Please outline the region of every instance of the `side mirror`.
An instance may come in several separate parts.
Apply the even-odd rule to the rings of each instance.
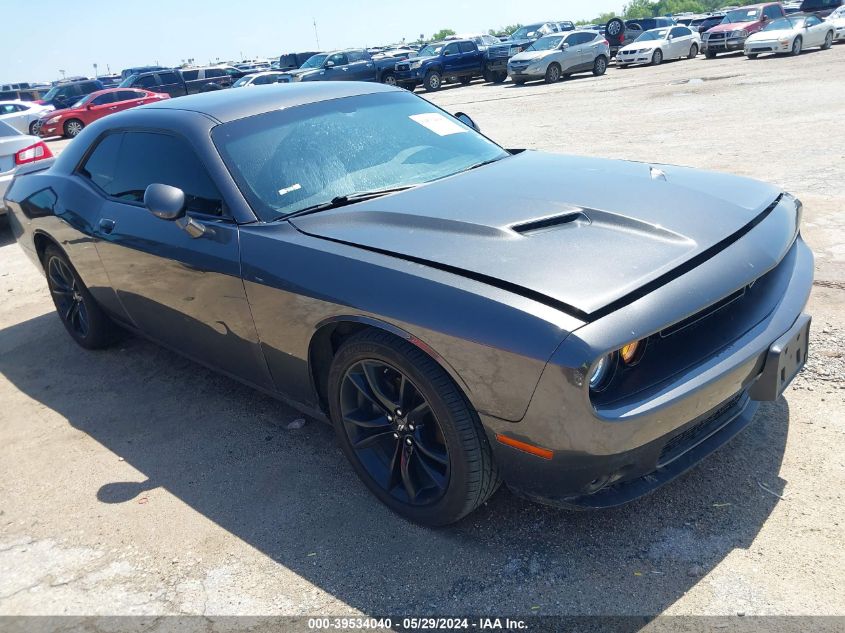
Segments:
[[[443,52],[443,56],[450,56],[452,53],[448,50],[444,50]]]
[[[570,46],[570,44],[566,42],[563,42],[560,47],[562,49],[560,50],[565,50],[569,48]]]
[[[144,205],[152,214],[161,219],[174,221],[184,215],[186,202],[184,193],[181,189],[167,185],[156,183],[152,183],[146,189],[144,195]]]
[[[478,132],[481,132],[479,127],[470,116],[462,112],[458,112],[453,116],[457,119],[469,127],[473,129]]]
[[[326,69],[330,69],[334,67],[335,65],[335,63],[333,61],[329,60],[330,61],[326,61],[324,66],[325,66]]]

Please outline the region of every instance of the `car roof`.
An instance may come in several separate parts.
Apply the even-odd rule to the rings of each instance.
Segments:
[[[143,106],[140,110],[156,110],[189,111],[205,115],[224,123],[264,113],[269,111],[289,108],[336,99],[378,93],[405,92],[400,89],[378,83],[364,82],[308,82],[300,83],[268,85],[260,91],[244,90],[234,90],[212,91],[159,102]]]

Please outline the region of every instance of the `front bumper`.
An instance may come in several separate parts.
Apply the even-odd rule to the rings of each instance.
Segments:
[[[545,64],[541,65],[537,64],[524,66],[519,66],[515,67],[509,64],[507,67],[507,74],[511,79],[520,80],[526,80],[539,79],[545,76],[547,66]]]
[[[708,52],[715,53],[743,51],[745,43],[747,38],[736,37],[722,38],[715,39],[711,37],[702,41],[701,49],[704,53]]]
[[[699,267],[635,303],[575,331],[549,360],[523,419],[516,423],[481,416],[504,480],[517,494],[552,505],[583,507],[608,507],[626,502],[651,491],[678,476],[731,439],[750,422],[756,410],[756,401],[777,398],[805,359],[809,318],[802,313],[812,287],[814,257],[800,236],[779,256],[775,248],[760,256],[754,267],[768,261],[771,278],[760,287],[766,298],[758,307],[764,316],[734,340],[707,357],[635,396],[595,408],[583,383],[584,372],[578,367],[585,350],[594,350],[618,330],[628,336],[641,326],[650,328],[642,334],[655,331],[653,310],[670,311],[674,302],[681,302],[693,292],[712,303],[717,281],[736,270],[736,263],[764,240],[776,241],[774,236],[785,232],[791,210],[785,208],[756,227],[762,233],[745,243],[743,239]],[[552,452],[550,460],[497,441],[499,434]],[[752,283],[756,278],[750,274],[737,282]],[[621,336],[603,350],[623,344]]]
[[[63,121],[61,120],[55,123],[47,124],[46,120],[42,120],[39,125],[37,130],[39,138],[49,138],[63,135]]]
[[[394,75],[397,83],[404,85],[417,85],[421,84],[424,78],[424,75],[422,67],[411,70],[397,70]]]
[[[485,67],[487,71],[492,73],[503,72],[508,73],[508,64],[509,58],[502,57],[493,59],[487,61]]]
[[[843,27],[837,27],[835,31],[835,34],[834,41],[845,41],[845,26],[841,26]]]
[[[775,40],[771,41],[753,41],[745,43],[744,51],[745,55],[754,54],[779,53],[785,53],[790,52],[792,44],[790,40],[785,44]]]
[[[638,64],[646,64],[651,63],[654,52],[653,49],[636,49],[632,51],[625,51],[621,50],[616,53],[616,63],[629,65]]]

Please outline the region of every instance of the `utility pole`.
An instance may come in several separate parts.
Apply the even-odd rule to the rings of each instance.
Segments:
[[[312,18],[315,33],[315,37],[317,46],[317,49],[320,50],[319,38],[318,33],[316,19]]]
[[[94,62],[93,66],[95,73],[94,73],[95,75],[94,80],[98,79],[98,64]]]
[[[61,73],[62,77],[63,81],[64,80],[66,75],[66,71],[62,69],[60,69],[59,72]]]

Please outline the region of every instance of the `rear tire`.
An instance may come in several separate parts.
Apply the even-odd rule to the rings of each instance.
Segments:
[[[442,78],[441,74],[437,71],[429,71],[426,75],[423,83],[424,87],[427,92],[434,92],[439,90],[442,86]]]
[[[120,338],[121,330],[102,310],[84,284],[64,253],[55,246],[49,246],[45,249],[43,260],[48,286],[58,315],[68,333],[82,347],[88,349],[101,349],[110,345]]]
[[[834,36],[833,32],[828,32],[826,36],[823,44],[821,47],[822,50],[827,50],[831,48],[833,43]]]
[[[525,85],[526,81],[525,79],[512,79],[513,83],[518,86],[522,86]]]
[[[800,36],[795,38],[790,53],[793,56],[797,56],[801,54],[803,45],[803,41]]]
[[[361,480],[384,504],[405,518],[428,526],[441,526],[460,520],[487,500],[496,490],[500,481],[490,446],[477,414],[452,379],[437,363],[415,346],[384,331],[370,329],[357,334],[341,346],[331,365],[328,382],[330,414],[341,447]],[[399,405],[406,410],[397,412]]]
[[[69,138],[75,138],[82,130],[85,126],[83,122],[77,119],[70,119],[64,123],[63,127],[64,135]]]
[[[544,79],[545,83],[549,84],[558,82],[561,77],[561,69],[558,64],[553,62],[547,68]]]
[[[693,44],[690,49],[688,56],[688,59],[692,59],[696,58],[699,52],[699,48],[697,44]]]
[[[506,81],[507,77],[507,72],[501,71],[493,73],[493,83],[502,83]]]
[[[606,58],[602,54],[595,59],[593,68],[592,72],[594,76],[601,76],[605,74],[607,70],[608,62]]]

